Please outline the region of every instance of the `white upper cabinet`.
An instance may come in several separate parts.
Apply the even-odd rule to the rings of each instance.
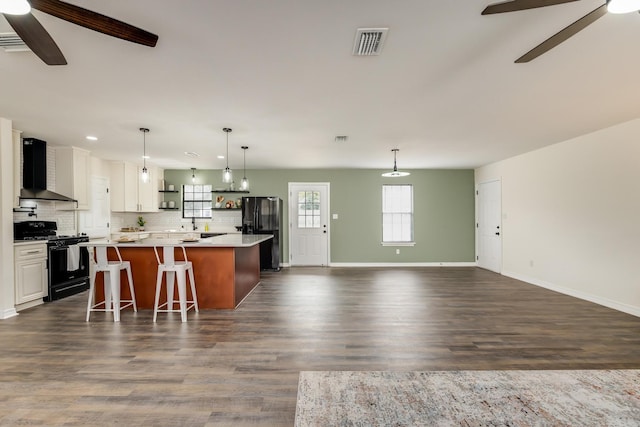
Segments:
[[[111,210],[117,212],[158,212],[159,203],[158,192],[162,178],[163,170],[154,166],[147,165],[147,169],[149,173],[149,179],[146,183],[141,180],[142,167],[133,163],[120,161],[111,162]]]
[[[86,150],[75,147],[65,147],[55,147],[56,157],[56,182],[55,187],[57,192],[70,197],[78,201],[77,209],[86,210],[90,208],[89,186],[90,178],[90,152]],[[76,208],[75,204],[69,203],[63,203],[62,208],[68,208],[72,209]],[[61,208],[58,204],[56,208]]]

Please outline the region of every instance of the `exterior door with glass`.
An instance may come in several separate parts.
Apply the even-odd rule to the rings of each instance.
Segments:
[[[289,183],[289,263],[293,266],[327,266],[329,259],[329,232],[328,227],[329,205],[329,183]]]

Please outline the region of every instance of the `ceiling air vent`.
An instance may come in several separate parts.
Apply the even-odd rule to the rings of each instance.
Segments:
[[[15,33],[0,33],[0,47],[5,48],[3,49],[8,52],[12,52],[29,51],[30,50],[26,45],[22,39]]]
[[[388,32],[388,28],[357,28],[353,51],[353,55],[358,56],[366,56],[379,55],[381,51]]]

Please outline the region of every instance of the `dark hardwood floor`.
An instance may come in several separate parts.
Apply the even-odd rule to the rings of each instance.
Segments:
[[[263,281],[238,309],[189,312],[189,323],[180,323],[179,315],[160,315],[157,324],[152,323],[152,311],[123,311],[120,324],[113,324],[111,314],[93,313],[91,322],[85,323],[86,293],[21,312],[19,316],[0,322],[0,425],[131,426],[292,426],[294,421],[298,375],[301,370],[448,370],[640,368],[640,318],[619,312],[475,268],[291,268],[275,273],[263,273]]]

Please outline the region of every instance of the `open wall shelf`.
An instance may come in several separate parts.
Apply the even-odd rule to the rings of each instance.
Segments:
[[[246,190],[213,190],[210,192],[215,193],[250,193],[250,191]]]

